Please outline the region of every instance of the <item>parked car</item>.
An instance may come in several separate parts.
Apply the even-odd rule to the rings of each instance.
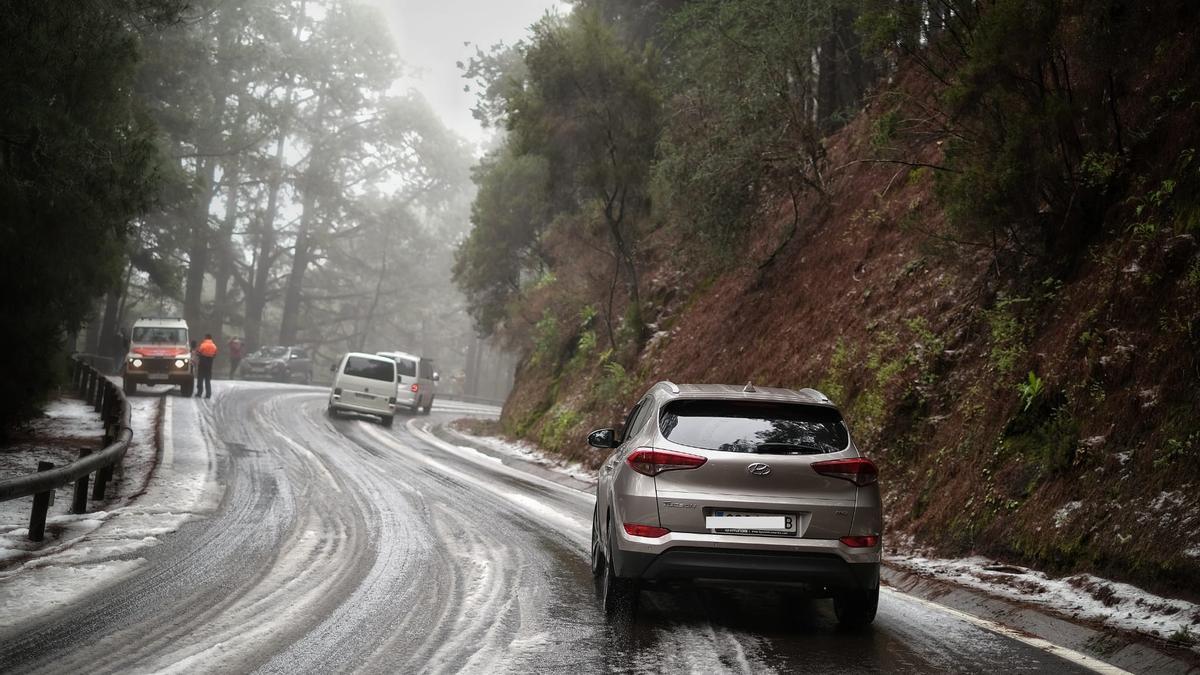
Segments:
[[[399,405],[406,406],[414,413],[420,411],[426,414],[430,413],[437,391],[437,383],[440,379],[440,375],[434,369],[433,361],[413,354],[397,351],[377,352],[377,355],[396,360],[398,375],[400,380],[397,397]]]
[[[139,318],[134,324],[130,333],[128,350],[121,368],[124,392],[129,395],[135,393],[139,384],[160,384],[179,385],[182,396],[191,396],[194,386],[194,364],[191,358],[188,323],[181,318]]]
[[[354,412],[378,416],[385,427],[392,427],[396,406],[396,389],[398,385],[396,362],[390,359],[370,354],[353,352],[345,355],[331,369],[334,375],[327,406],[327,413],[334,418],[341,412]]]
[[[308,384],[313,380],[313,365],[306,349],[293,346],[267,346],[259,349],[244,359],[239,368],[239,375],[245,379],[266,379],[283,382],[298,381]]]
[[[592,567],[605,611],[612,613],[634,608],[641,584],[707,579],[729,582],[752,581],[804,586],[819,597],[832,597],[839,623],[851,626],[868,625],[876,614],[882,545],[882,513],[876,466],[854,445],[840,411],[823,394],[811,389],[795,390],[718,385],[678,385],[660,381],[630,409],[622,430],[599,429],[588,436],[590,446],[615,450],[600,468],[592,530]]]

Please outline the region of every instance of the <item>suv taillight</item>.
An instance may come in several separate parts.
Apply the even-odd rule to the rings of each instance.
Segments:
[[[634,523],[624,523],[623,526],[628,535],[635,536],[653,538],[660,538],[670,533],[670,530],[661,527]]]
[[[639,448],[631,453],[625,461],[634,471],[649,476],[654,476],[665,471],[691,469],[699,467],[706,462],[707,458],[687,453],[649,448]]]
[[[855,458],[817,462],[811,465],[816,472],[822,475],[849,481],[860,487],[877,482],[878,473],[877,469],[871,461],[865,458]]]
[[[419,391],[419,384],[417,383],[413,383],[410,388],[412,393],[418,393]]]

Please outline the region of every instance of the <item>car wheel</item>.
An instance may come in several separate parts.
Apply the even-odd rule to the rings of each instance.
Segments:
[[[423,409],[423,414],[428,416],[431,412],[433,401],[431,398],[426,404]]]
[[[181,396],[186,397],[191,397],[194,391],[194,380],[192,380],[180,385],[180,392]]]
[[[336,409],[330,404],[326,408],[326,415],[330,418],[337,419],[339,415]]]
[[[611,536],[612,528],[611,515],[608,520],[608,532],[610,533],[605,550],[604,563],[599,583],[601,604],[608,619],[625,620],[631,619],[636,611],[636,607],[639,591],[636,580],[618,577],[615,570],[612,553],[613,543]]]
[[[879,590],[878,587],[871,590],[854,590],[842,592],[834,596],[834,608],[840,626],[848,628],[859,628],[869,625],[875,618],[878,604]]]
[[[123,393],[127,396],[134,395],[137,390],[137,383],[130,380],[127,378],[123,380]]]
[[[597,514],[594,509],[592,521],[591,538],[591,572],[594,578],[599,579],[603,571],[603,567],[605,563],[605,558],[601,550],[601,541],[599,535],[599,531]]]
[[[394,416],[390,415],[380,417],[382,425],[386,428],[392,428],[394,420]]]

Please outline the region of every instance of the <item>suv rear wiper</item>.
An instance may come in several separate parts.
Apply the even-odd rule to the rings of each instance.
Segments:
[[[781,442],[764,442],[756,445],[755,450],[760,453],[765,454],[825,454],[826,450],[818,445],[812,444]]]

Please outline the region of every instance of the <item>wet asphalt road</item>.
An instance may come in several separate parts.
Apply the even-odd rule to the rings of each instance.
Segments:
[[[508,465],[492,457],[439,440],[430,432],[440,423],[485,409],[440,401],[431,417],[399,417],[390,431],[364,418],[329,419],[324,415],[325,393],[315,388],[222,382],[213,401],[172,399],[171,448],[154,480],[200,472],[209,475],[214,507],[137,555],[147,560],[135,573],[80,604],[53,615],[34,617],[14,633],[0,636],[0,672],[449,672],[1024,672],[1078,672],[1078,666],[895,593],[884,594],[874,627],[858,634],[837,631],[830,603],[780,592],[697,588],[674,593],[643,592],[640,612],[632,625],[607,625],[596,604],[587,558],[592,496]]]

